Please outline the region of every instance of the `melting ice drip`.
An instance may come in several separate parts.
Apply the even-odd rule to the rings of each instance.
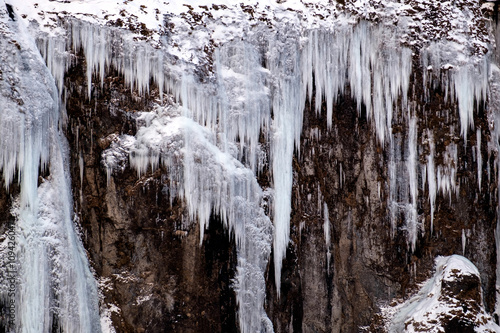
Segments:
[[[5,3],[0,1],[0,23],[4,29],[0,33],[0,104],[2,108],[0,115],[0,168],[3,172],[3,179],[7,188],[16,179],[20,185],[20,194],[11,212],[16,219],[17,265],[19,274],[17,278],[15,321],[15,332],[49,332],[55,327],[65,332],[100,332],[96,282],[90,270],[86,255],[72,220],[72,198],[66,157],[68,153],[64,137],[58,130],[59,100],[54,80],[39,53],[34,41],[15,15],[13,20],[7,16]],[[48,169],[49,175],[38,187],[39,169]],[[1,297],[10,301],[7,292],[2,288]],[[6,241],[1,246],[5,251]]]

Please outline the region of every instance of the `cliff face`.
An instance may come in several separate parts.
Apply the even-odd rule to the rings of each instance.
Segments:
[[[500,112],[499,72],[495,60],[495,6],[464,0],[452,4],[427,1],[330,3],[326,1],[234,4],[197,3],[166,6],[127,2],[107,8],[85,8],[75,3],[54,1],[5,6],[4,21],[26,23],[48,67],[62,102],[58,127],[69,142],[67,152],[75,223],[99,288],[102,332],[389,332],[412,331],[439,322],[446,332],[478,330],[500,331],[492,318],[497,312],[497,228]],[[435,318],[407,310],[414,300],[439,294],[440,309],[428,307]],[[15,195],[23,192],[15,186],[0,196],[0,207],[11,213]],[[425,280],[434,292],[411,298]],[[39,186],[57,175],[50,167],[40,175]],[[66,319],[54,296],[54,318]],[[452,305],[463,303],[473,310],[457,311]],[[6,213],[0,217],[2,224],[17,217]],[[452,273],[440,279],[440,271]]]

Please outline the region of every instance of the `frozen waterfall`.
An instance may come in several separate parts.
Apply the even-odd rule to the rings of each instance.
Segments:
[[[1,295],[4,304],[11,306],[7,312],[11,320],[8,325],[10,331],[32,333],[50,332],[54,327],[66,332],[100,332],[100,323],[96,282],[90,269],[86,254],[72,218],[73,207],[68,168],[68,149],[64,135],[59,131],[59,95],[53,78],[36,47],[35,42],[24,26],[24,22],[14,15],[9,16],[3,0],[0,4],[0,83],[0,103],[2,110],[0,117],[0,167],[3,173],[4,186],[9,189],[15,181],[19,184],[19,195],[15,198],[11,214],[15,219],[0,246],[3,262],[1,275],[15,278],[2,286]],[[44,178],[40,178],[39,170],[44,171]]]

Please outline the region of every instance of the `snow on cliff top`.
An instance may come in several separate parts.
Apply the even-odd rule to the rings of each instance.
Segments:
[[[53,32],[57,29],[58,20],[66,16],[70,16],[88,21],[107,25],[120,26],[157,41],[177,24],[188,22],[187,28],[191,30],[209,25],[209,21],[215,21],[230,30],[246,21],[253,21],[250,26],[255,25],[258,21],[265,22],[270,26],[284,22],[292,23],[306,29],[320,26],[330,28],[338,24],[338,20],[355,22],[359,19],[375,20],[388,25],[397,25],[404,31],[403,42],[417,46],[443,38],[477,49],[479,53],[486,53],[488,36],[486,21],[481,12],[480,1],[468,0],[448,1],[414,0],[401,1],[363,0],[346,1],[345,5],[332,0],[248,0],[244,2],[232,0],[74,0],[25,0],[21,2],[8,0],[19,15],[27,20],[39,22],[42,30]],[[212,28],[212,34],[216,34],[217,30]]]

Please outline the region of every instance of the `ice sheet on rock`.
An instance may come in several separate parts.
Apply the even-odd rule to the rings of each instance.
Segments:
[[[57,133],[53,133],[52,148],[50,162],[50,177],[43,182],[38,189],[36,210],[18,209],[13,213],[18,216],[19,239],[20,283],[19,291],[20,299],[18,310],[18,326],[21,332],[47,332],[54,326],[53,315],[58,317],[57,325],[64,332],[100,332],[97,286],[90,269],[84,248],[72,219],[72,204],[70,188],[69,171],[65,169],[67,164],[65,157],[68,153],[62,137]]]
[[[388,165],[389,183],[389,195],[388,199],[389,213],[389,217],[391,224],[391,235],[394,237],[399,218],[404,217],[403,227],[407,235],[408,249],[415,250],[416,241],[420,230],[420,224],[418,220],[417,209],[417,196],[418,190],[417,185],[419,166],[417,157],[416,126],[416,119],[413,118],[410,122],[408,132],[409,132],[406,144],[403,136],[400,132],[393,136],[389,143],[389,161]]]

